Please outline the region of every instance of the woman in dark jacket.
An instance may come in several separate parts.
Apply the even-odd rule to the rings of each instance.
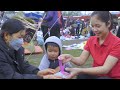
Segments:
[[[22,22],[16,19],[10,19],[6,21],[2,26],[0,34],[0,79],[34,79],[51,78],[58,78],[52,75],[47,75],[49,74],[53,74],[54,72],[54,70],[50,69],[48,69],[40,71],[39,70],[37,67],[31,65],[26,61],[24,59],[24,49],[25,48],[21,47],[23,43],[23,38],[25,35],[25,27]]]

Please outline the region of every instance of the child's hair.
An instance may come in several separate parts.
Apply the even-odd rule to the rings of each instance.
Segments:
[[[59,56],[60,54],[60,49],[59,45],[53,42],[49,42],[45,44],[45,48],[47,52],[47,47],[49,46],[58,47],[59,49]]]

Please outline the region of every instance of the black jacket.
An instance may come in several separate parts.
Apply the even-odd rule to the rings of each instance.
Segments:
[[[2,38],[0,36],[0,79],[39,79],[43,77],[39,77],[36,75],[39,70],[37,67],[31,65],[26,61],[24,59],[24,48],[22,47],[17,51],[14,50],[8,47]]]
[[[117,35],[116,36],[120,38],[120,25],[117,32]]]

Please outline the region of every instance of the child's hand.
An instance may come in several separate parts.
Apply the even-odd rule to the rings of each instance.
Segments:
[[[56,73],[60,71],[60,67],[59,66],[53,70],[55,70],[55,74]]]
[[[56,73],[55,72],[55,70],[53,69],[44,69],[46,70],[42,70],[37,73],[38,76],[42,76],[52,74]]]

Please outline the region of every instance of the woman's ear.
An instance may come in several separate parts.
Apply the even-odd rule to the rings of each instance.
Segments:
[[[7,43],[10,39],[10,36],[8,32],[4,32],[4,39]]]
[[[107,24],[108,28],[112,27],[111,26],[111,22],[109,20]]]

